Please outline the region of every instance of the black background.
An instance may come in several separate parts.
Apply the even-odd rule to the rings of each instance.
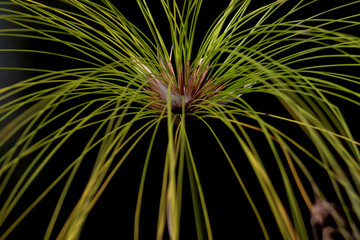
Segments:
[[[194,121],[187,127],[203,188],[215,239],[263,239],[263,235],[250,206],[221,150],[207,128],[199,121]],[[140,178],[148,144],[151,136],[145,136],[120,169],[90,214],[83,230],[81,239],[131,239],[133,232],[133,221]],[[157,218],[166,145],[167,141],[166,127],[165,122],[161,127],[150,163],[145,188],[141,219],[140,239],[155,239]],[[268,230],[273,239],[281,239],[260,187],[250,166],[232,133],[215,120],[209,120],[225,146],[252,195],[267,224]],[[60,173],[62,168],[81,152],[81,147],[91,135],[94,128],[79,133],[64,146],[31,188],[12,217],[22,212],[30,201],[34,199],[48,183],[48,179]],[[9,239],[22,239],[27,236],[33,239],[41,239],[47,226],[57,199],[65,181],[52,191],[29,215],[10,236]],[[93,159],[89,159],[83,165],[71,188],[59,219],[59,223],[55,228],[55,232],[59,231],[63,223],[80,195],[92,168]],[[199,19],[194,49],[199,46],[206,31],[216,17],[230,1],[205,1]],[[185,174],[184,178],[183,205],[181,239],[196,239],[189,183]],[[17,55],[17,59],[8,64],[15,64],[20,62],[24,65],[43,68],[67,69],[74,66],[65,60],[48,58],[37,55]],[[249,131],[258,148],[275,186],[282,185],[279,172],[265,140],[257,131]],[[263,112],[285,114],[279,102],[273,97],[257,93],[242,96],[256,109]],[[135,1],[127,1],[113,1],[120,11],[131,21],[147,34],[150,34]],[[360,132],[357,124],[360,118],[355,106],[340,100],[336,100],[349,124],[356,140],[360,138]],[[168,26],[159,1],[151,1],[150,7],[169,48],[171,43]],[[320,1],[298,13],[293,18],[310,16],[336,5],[337,0],[331,1]],[[314,175],[324,187],[329,183],[319,167],[304,158],[304,162],[309,164]],[[14,44],[25,47],[50,49],[54,46],[32,41],[20,41],[0,44]],[[282,124],[280,127],[306,145],[307,141],[305,135],[290,125]],[[359,9],[347,9],[346,14],[343,10],[330,16],[337,19],[342,14],[351,15],[350,11],[357,13]],[[6,79],[16,81],[22,78],[18,73],[7,73]],[[255,1],[249,8],[254,10],[263,1]],[[299,201],[304,211],[304,219],[309,218],[306,207]],[[285,192],[279,187],[279,195],[285,198]],[[2,63],[9,56],[2,54],[0,58]],[[286,8],[279,10],[279,17]],[[353,28],[349,33],[358,34]],[[24,79],[30,75],[23,75]],[[289,1],[288,7],[293,3]]]

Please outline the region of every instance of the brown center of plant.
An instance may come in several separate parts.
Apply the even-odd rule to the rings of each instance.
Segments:
[[[150,103],[149,108],[163,112],[164,108],[167,114],[167,103],[170,103],[172,112],[176,114],[185,111],[185,113],[198,112],[200,104],[207,104],[206,101],[212,98],[217,97],[222,98],[216,103],[225,104],[241,96],[242,93],[232,91],[227,94],[230,96],[219,96],[228,85],[224,82],[215,82],[212,77],[208,77],[209,69],[209,65],[204,66],[204,61],[202,59],[191,67],[190,61],[187,61],[184,65],[180,60],[178,63],[176,72],[175,72],[171,62],[171,53],[170,56],[170,60],[164,61],[158,53],[158,59],[160,68],[153,71],[138,59],[133,59],[137,72],[146,81],[145,90],[149,93],[150,97],[148,100]],[[253,82],[242,85],[241,88],[250,88],[257,82]]]
[[[188,61],[185,66],[179,61],[177,72],[176,74],[170,61],[165,61],[159,56],[160,67],[160,71],[156,72],[151,71],[151,70],[139,61],[134,61],[137,67],[138,71],[144,75],[148,83],[145,89],[149,92],[151,104],[150,108],[161,111],[163,111],[166,107],[167,102],[170,101],[172,111],[175,113],[180,113],[184,107],[185,112],[193,112],[197,110],[195,105],[219,94],[219,92],[226,87],[223,85],[215,85],[212,80],[212,78],[206,78],[209,71],[209,65],[204,66],[202,58],[196,67],[190,68],[190,62]],[[170,94],[167,93],[170,89]]]

